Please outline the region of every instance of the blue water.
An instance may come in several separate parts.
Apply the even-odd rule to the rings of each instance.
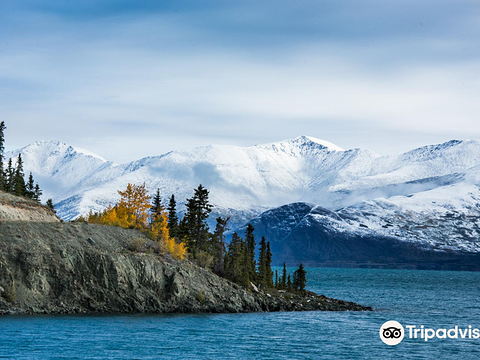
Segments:
[[[438,328],[470,325],[480,329],[480,273],[400,270],[356,269],[310,269],[307,274],[309,290],[326,295],[373,306],[377,312],[325,312],[186,315],[70,316],[12,316],[0,317],[0,358],[23,359],[156,359],[160,358],[193,359],[380,359],[398,358],[421,359],[480,359],[480,340],[468,339],[436,339],[428,341],[406,338],[398,346],[388,346],[381,341],[378,334],[381,324],[388,320],[396,320],[403,324]]]

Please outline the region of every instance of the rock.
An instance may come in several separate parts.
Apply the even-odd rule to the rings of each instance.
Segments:
[[[244,288],[218,276],[187,261],[177,261],[168,255],[159,256],[151,254],[128,251],[129,244],[136,239],[141,239],[147,244],[153,243],[138,231],[101,225],[76,223],[3,222],[0,228],[0,291],[0,314],[22,314],[153,313],[237,312],[315,310],[366,310],[370,309],[353,303],[341,303],[336,300],[318,296],[303,308],[296,305],[304,299],[294,294],[288,299],[274,293],[267,294],[252,285],[252,294]],[[96,246],[84,246],[84,239],[88,239],[89,243]],[[327,301],[331,302],[330,309],[325,306]],[[9,289],[7,298],[4,289]],[[23,234],[18,239],[15,234]]]
[[[21,221],[54,222],[60,222],[60,219],[56,215],[54,211],[34,200],[19,197],[0,191],[0,221]]]
[[[250,281],[250,286],[252,290],[256,293],[259,293],[259,289],[251,282]]]

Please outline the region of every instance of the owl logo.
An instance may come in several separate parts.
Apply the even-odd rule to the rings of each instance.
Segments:
[[[383,342],[388,345],[397,345],[403,340],[405,331],[402,325],[396,321],[388,321],[382,325],[379,332],[380,337]]]
[[[388,339],[389,338],[397,339],[401,336],[402,332],[401,329],[393,327],[388,327],[390,328],[383,329],[383,337]]]

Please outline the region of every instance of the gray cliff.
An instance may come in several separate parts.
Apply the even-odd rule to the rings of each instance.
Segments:
[[[249,291],[187,261],[178,261],[165,254],[157,254],[159,248],[138,231],[98,225],[75,223],[16,221],[0,221],[0,314],[69,313],[102,313],[231,312],[319,310],[341,311],[346,310],[369,310],[359,305],[312,294],[303,297],[287,294],[271,295],[261,291]]]

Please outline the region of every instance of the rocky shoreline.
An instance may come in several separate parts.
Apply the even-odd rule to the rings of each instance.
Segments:
[[[155,245],[138,231],[98,225],[89,225],[82,223],[56,223],[9,221],[0,223],[0,314],[87,314],[110,313],[227,313],[269,311],[368,311],[372,308],[307,292],[304,296],[271,290],[270,292],[248,290],[218,276],[187,261],[176,261],[168,255],[157,255],[153,250]]]

